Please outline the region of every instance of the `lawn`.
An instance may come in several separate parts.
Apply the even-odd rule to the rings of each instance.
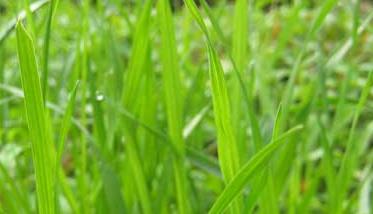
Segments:
[[[232,213],[289,214],[318,213],[337,214],[348,213],[369,214],[373,212],[373,48],[373,2],[365,0],[95,0],[0,0],[0,213],[38,213],[43,214],[66,213],[181,213]]]

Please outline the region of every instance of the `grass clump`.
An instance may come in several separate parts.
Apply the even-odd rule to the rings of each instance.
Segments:
[[[248,0],[225,1],[205,0],[72,1],[44,0],[0,1],[0,213],[250,213],[270,214],[281,213],[372,213],[372,140],[373,126],[371,109],[373,64],[371,59],[373,4],[365,0],[288,1]]]
[[[54,174],[53,176],[54,166],[52,165],[54,158],[54,152],[52,137],[49,132],[48,117],[43,105],[43,101],[40,82],[36,63],[35,52],[32,40],[21,23],[17,23],[16,27],[17,45],[17,49],[19,62],[21,73],[22,86],[25,99],[25,106],[30,138],[31,142],[32,154],[35,172],[38,207],[40,213],[55,213],[54,189],[53,191]]]

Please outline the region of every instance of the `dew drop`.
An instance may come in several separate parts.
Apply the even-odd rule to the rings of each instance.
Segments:
[[[100,102],[104,100],[105,97],[104,96],[101,92],[97,91],[96,92],[96,100]]]

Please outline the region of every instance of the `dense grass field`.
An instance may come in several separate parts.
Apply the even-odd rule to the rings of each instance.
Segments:
[[[181,213],[258,213],[265,214],[288,213],[369,214],[373,212],[373,73],[373,2],[366,0],[218,0],[212,1],[200,0],[0,0],[0,213],[39,213],[43,214],[66,213]]]

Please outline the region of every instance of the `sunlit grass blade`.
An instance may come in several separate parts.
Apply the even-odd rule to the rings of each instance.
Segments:
[[[208,111],[211,107],[211,105],[207,105],[209,106],[204,107],[200,112],[191,119],[189,123],[186,124],[183,130],[183,138],[186,139],[187,139],[201,122],[202,120],[206,115]]]
[[[184,164],[185,148],[182,132],[183,123],[182,112],[183,112],[182,105],[182,87],[180,77],[180,70],[178,66],[178,61],[174,31],[171,8],[168,0],[160,0],[157,5],[160,27],[162,45],[160,54],[162,62],[163,80],[167,115],[168,133],[172,143],[174,143],[180,155],[174,160],[174,169],[178,207],[179,213],[190,213],[190,206],[188,202],[188,197],[186,173],[186,169]]]
[[[250,192],[246,204],[245,208],[246,212],[252,212],[258,200],[261,198],[259,206],[262,213],[277,213],[278,211],[276,207],[275,194],[274,195],[275,188],[273,188],[272,171],[270,164],[268,164],[266,169],[261,172],[257,173],[256,177],[254,177],[252,183],[250,187]],[[279,127],[282,114],[282,105],[280,104],[277,112],[272,132],[272,136],[271,140],[274,141],[279,135],[280,127]],[[260,146],[256,152],[260,151],[260,150],[264,144],[260,141],[263,145]]]
[[[232,40],[232,48],[230,46],[224,37],[225,36],[220,36],[220,40],[227,49],[231,49],[233,50],[228,50],[228,56],[232,64],[234,73],[233,80],[234,81],[231,100],[232,110],[232,118],[234,129],[241,133],[236,133],[240,137],[239,139],[242,153],[246,149],[245,146],[245,141],[242,137],[242,129],[239,130],[238,124],[241,119],[238,115],[243,115],[236,113],[242,108],[241,96],[242,95],[246,106],[253,137],[253,143],[255,148],[258,149],[263,145],[263,140],[259,128],[257,117],[254,110],[252,98],[253,82],[255,82],[255,77],[252,69],[251,71],[249,87],[246,87],[246,83],[243,78],[246,68],[248,53],[248,45],[246,40],[248,39],[248,21],[243,19],[248,19],[247,12],[247,3],[237,0],[235,8],[236,12],[235,13],[235,19],[234,23],[235,29]],[[220,35],[221,29],[218,22],[211,12],[207,2],[201,2],[215,31]]]
[[[248,31],[249,33],[248,24],[248,0],[238,0],[235,4],[234,20],[233,26],[234,30],[232,38],[232,59],[234,60],[237,70],[240,74],[244,74],[248,60]],[[242,135],[242,130],[244,130],[240,128],[240,123],[242,115],[242,105],[241,98],[242,92],[237,78],[234,78],[234,82],[232,96],[232,118],[236,132],[238,132],[238,136]],[[243,149],[246,147],[240,147]]]
[[[37,197],[39,213],[51,214],[55,212],[55,207],[53,182],[54,178],[53,172],[54,164],[54,149],[52,140],[50,139],[51,135],[47,133],[48,129],[47,118],[44,108],[40,82],[36,63],[35,52],[32,41],[22,24],[18,21],[16,28],[17,42],[17,46],[21,75],[22,85],[25,98],[25,105],[28,125],[29,129],[34,167],[35,168]]]
[[[26,13],[23,9],[18,15],[18,16],[7,23],[6,26],[2,27],[2,29],[0,32],[0,47],[3,43],[8,37],[16,25],[18,20],[22,20],[26,18]],[[44,6],[50,1],[48,0],[42,0],[35,2],[30,5],[30,11],[33,12],[34,12],[40,9]]]
[[[214,116],[217,132],[217,143],[218,147],[219,161],[225,183],[229,183],[233,179],[234,175],[238,172],[240,165],[238,145],[233,127],[231,115],[231,107],[229,102],[227,89],[222,66],[216,51],[213,46],[206,26],[193,0],[186,0],[185,2],[189,10],[205,35],[209,62],[209,72],[212,94]],[[233,212],[238,212],[242,207],[242,201],[238,200],[232,207]]]
[[[231,59],[234,65],[234,69],[237,73],[232,80],[231,97],[230,97],[232,109],[232,124],[235,131],[240,158],[240,160],[243,164],[248,158],[248,151],[247,153],[249,147],[254,148],[258,150],[260,145],[263,142],[257,142],[257,139],[251,142],[249,142],[255,146],[250,146],[246,139],[245,130],[242,125],[242,118],[244,117],[243,104],[243,94],[248,92],[242,90],[240,81],[244,81],[240,79],[247,69],[247,65],[249,60],[248,55],[249,57],[248,50],[249,46],[248,41],[249,31],[248,20],[249,12],[248,1],[244,0],[238,0],[235,4],[234,10],[233,31],[232,40]],[[250,114],[252,106],[248,106],[249,110]],[[256,138],[257,134],[258,133],[254,132],[253,134]],[[251,124],[251,126],[255,126],[255,124]],[[245,101],[250,102],[250,99]]]
[[[204,32],[207,40],[207,44],[209,60],[209,71],[211,82],[213,100],[213,104],[216,127],[217,127],[218,145],[220,163],[224,177],[227,182],[232,179],[239,166],[238,154],[236,142],[232,125],[230,108],[226,84],[224,79],[224,75],[222,67],[216,52],[211,43],[207,29],[199,12],[194,2],[190,0],[185,0],[188,8]]]
[[[269,160],[273,154],[282,144],[283,140],[297,132],[304,127],[300,125],[291,129],[278,137],[277,139],[273,140],[261,150],[256,154],[245,164],[231,181],[227,185],[210,210],[209,213],[213,214],[214,213],[219,213],[223,212],[234,199],[234,198],[238,197],[243,188],[252,177],[254,175],[262,171],[264,166]]]
[[[127,73],[124,78],[124,84],[122,96],[122,104],[127,110],[133,114],[136,112],[136,105],[138,101],[137,96],[140,90],[143,74],[143,69],[145,69],[149,54],[148,55],[149,47],[150,15],[152,3],[152,0],[147,0],[142,7],[137,23],[134,35],[134,39],[131,56],[129,62]],[[137,143],[135,134],[137,130],[129,120],[122,121],[124,134],[126,141],[126,151],[129,165],[131,169],[137,191],[137,196],[144,214],[152,213],[152,208],[150,200],[149,192],[144,172],[144,168],[141,162],[140,155],[136,143]]]

